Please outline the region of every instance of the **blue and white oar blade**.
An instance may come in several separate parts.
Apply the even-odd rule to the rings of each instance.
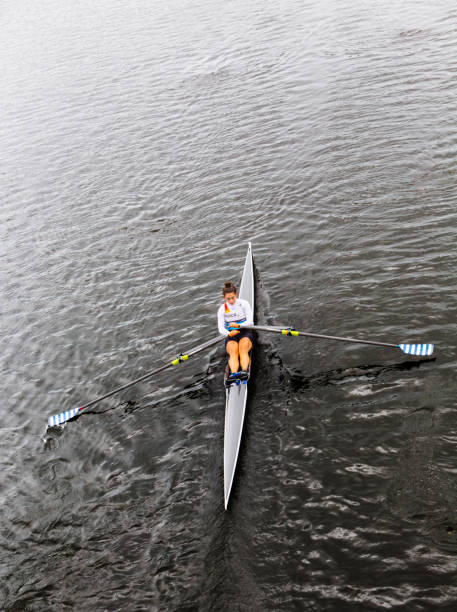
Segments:
[[[429,356],[433,354],[434,346],[433,344],[399,344],[398,346],[404,353],[417,356]]]
[[[57,426],[62,424],[74,417],[80,411],[79,407],[61,413],[50,417],[49,416],[48,423],[49,426]]]

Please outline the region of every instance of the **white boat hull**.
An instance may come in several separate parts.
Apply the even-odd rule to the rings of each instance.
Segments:
[[[224,501],[225,509],[227,509],[235,473],[241,440],[247,399],[248,380],[238,385],[231,385],[226,391],[225,427],[224,432]],[[249,301],[254,313],[254,282],[253,265],[251,247],[251,243],[249,243],[246,259],[241,282],[238,294],[240,298]]]

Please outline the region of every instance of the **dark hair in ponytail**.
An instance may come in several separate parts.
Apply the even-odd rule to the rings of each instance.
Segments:
[[[236,288],[231,281],[228,281],[224,283],[224,286],[222,290],[223,296],[224,296],[229,293],[237,293],[237,289]]]

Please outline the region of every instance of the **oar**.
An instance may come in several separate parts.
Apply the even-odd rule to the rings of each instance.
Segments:
[[[66,422],[74,417],[83,410],[105,399],[130,387],[150,377],[163,371],[172,366],[178,365],[180,363],[188,360],[190,356],[194,355],[210,347],[226,337],[220,335],[208,341],[185,353],[181,353],[178,357],[171,362],[169,362],[154,370],[149,372],[129,383],[115,389],[79,407],[49,417],[48,422],[48,426],[56,426]]]
[[[255,325],[249,326],[243,325],[242,328],[277,333],[288,336],[302,336],[353,343],[388,347],[391,348],[398,348],[407,354],[418,356],[429,356],[433,354],[434,346],[433,344],[406,344],[408,343],[395,344],[366,340],[355,339],[351,338],[325,335],[307,332],[298,331],[291,327],[287,328],[283,328],[275,326],[261,326]]]

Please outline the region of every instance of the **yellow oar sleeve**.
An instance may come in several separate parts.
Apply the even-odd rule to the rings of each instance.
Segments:
[[[179,355],[176,359],[171,362],[172,365],[177,365],[182,362],[188,360],[189,356],[188,354],[183,354],[185,355]]]
[[[299,336],[299,332],[295,330],[293,330],[289,328],[290,329],[285,329],[281,330],[281,333],[284,335],[289,336],[287,335],[295,336]]]

